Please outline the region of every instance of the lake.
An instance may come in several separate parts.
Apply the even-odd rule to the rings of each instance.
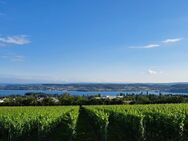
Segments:
[[[141,92],[142,91],[127,92],[111,91],[105,91],[97,92],[99,91],[94,92],[88,91],[67,91],[51,90],[0,90],[0,96],[17,95],[24,95],[26,93],[32,92],[36,93],[40,93],[41,91],[41,93],[52,94],[62,94],[66,92],[72,95],[93,95],[100,94],[104,96],[109,95],[109,96],[113,96],[117,95],[121,93],[126,94],[132,94],[132,93],[136,94],[140,94]],[[174,93],[166,92],[162,92],[162,94],[188,94],[188,93]],[[157,91],[149,91],[149,94],[159,94],[159,92]],[[143,92],[141,93],[145,94],[148,92]]]
[[[104,95],[116,95],[121,93],[123,92],[105,92],[107,91],[103,92],[94,92],[78,91],[67,91],[51,90],[0,90],[0,94],[1,96],[12,95],[25,95],[23,94],[31,92],[35,93],[39,93],[54,94],[62,94],[66,92],[72,95],[93,95],[101,93],[99,94]]]

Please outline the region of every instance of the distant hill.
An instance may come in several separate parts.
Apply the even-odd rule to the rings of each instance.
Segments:
[[[187,93],[188,91],[188,83],[148,83],[122,84],[115,84],[107,83],[109,84],[101,83],[73,83],[71,84],[0,84],[0,90],[58,90],[77,91],[153,91],[153,90],[165,92]]]

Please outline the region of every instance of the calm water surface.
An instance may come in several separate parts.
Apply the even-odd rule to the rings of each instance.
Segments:
[[[52,94],[62,94],[66,92],[72,95],[93,95],[101,93],[99,94],[104,95],[116,95],[121,93],[123,92],[92,92],[88,91],[90,92],[82,91],[67,91],[51,90],[0,90],[0,94],[1,96],[4,95],[24,95],[26,93],[32,92],[36,93],[40,93],[41,91],[41,93]]]
[[[137,91],[131,92],[127,92],[111,91],[106,91],[98,92],[94,92],[88,91],[90,92],[82,91],[67,91],[51,90],[0,90],[0,96],[13,95],[24,95],[26,93],[32,92],[36,93],[40,93],[41,91],[41,93],[54,94],[62,94],[66,92],[67,92],[72,95],[93,95],[100,94],[104,96],[106,95],[113,96],[117,95],[121,93],[126,94],[130,94],[134,93],[135,94],[139,94],[141,93],[146,94],[146,92]],[[176,93],[162,92],[162,94],[188,94],[188,93]],[[150,91],[149,94],[159,94],[159,92],[155,91]]]

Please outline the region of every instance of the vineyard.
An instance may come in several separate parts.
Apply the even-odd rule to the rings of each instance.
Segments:
[[[0,141],[22,141],[20,140],[29,141],[188,141],[188,104],[174,104],[156,105],[152,105],[125,105],[84,106],[79,108],[78,106],[63,106],[19,107],[0,107]]]
[[[0,141],[17,141],[22,140],[26,141],[43,140],[61,140],[59,139],[71,140],[76,124],[77,119],[78,117],[78,113],[79,107],[1,107],[0,110],[0,137],[1,135]]]

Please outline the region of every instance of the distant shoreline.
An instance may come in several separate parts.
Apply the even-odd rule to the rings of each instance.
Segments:
[[[76,84],[5,84],[1,85],[0,83],[0,90],[23,90],[28,91],[28,90],[32,91],[36,90],[37,91],[56,91],[59,93],[66,91],[71,92],[69,91],[84,92],[125,92],[144,92],[170,93],[188,93],[188,84],[186,83],[177,83],[157,84],[143,84],[145,83],[139,84],[140,83],[134,84],[101,84],[83,84],[78,83]]]
[[[51,94],[62,94],[67,93],[74,96],[79,96],[86,95],[90,96],[91,95],[95,95],[99,94],[103,96],[115,96],[123,94],[126,95],[133,95],[131,94],[138,95],[145,95],[150,94],[157,95],[161,94],[166,95],[171,95],[169,94],[176,95],[188,95],[188,93],[182,93],[168,92],[152,91],[73,91],[57,90],[0,90],[0,96],[4,96],[17,95],[24,95],[28,93],[34,93]]]

